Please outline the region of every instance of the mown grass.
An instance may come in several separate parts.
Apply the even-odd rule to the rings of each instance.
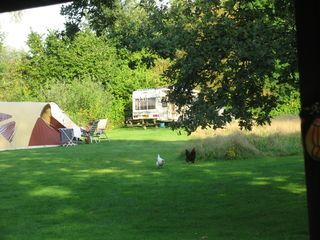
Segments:
[[[23,240],[38,239],[59,240],[84,239],[96,240],[100,239],[125,240],[172,240],[206,239],[223,240],[241,239],[248,240],[300,240],[307,239],[307,223],[303,163],[302,156],[252,158],[244,161],[198,161],[194,164],[186,164],[181,154],[191,139],[185,135],[180,136],[166,129],[120,129],[109,132],[111,141],[98,144],[80,145],[75,147],[38,149],[0,152],[0,172],[1,176],[0,193],[0,240]],[[167,162],[163,169],[157,169],[154,162],[158,152]]]

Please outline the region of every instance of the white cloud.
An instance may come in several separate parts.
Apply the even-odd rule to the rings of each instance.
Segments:
[[[62,30],[64,26],[64,17],[59,14],[62,4],[43,7],[29,9],[21,11],[21,18],[15,18],[13,13],[4,13],[0,14],[0,32],[5,33],[5,44],[10,47],[18,49],[27,49],[26,43],[27,37],[31,30],[42,34],[46,34],[50,30]]]

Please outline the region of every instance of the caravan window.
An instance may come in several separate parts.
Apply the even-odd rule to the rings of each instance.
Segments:
[[[148,98],[148,109],[155,109],[156,107],[156,98]]]
[[[167,103],[168,99],[164,97],[163,99],[162,97],[161,104],[162,102],[162,107],[167,107]]]
[[[140,109],[139,105],[140,106],[139,102],[141,101],[139,99],[135,99],[135,110],[139,110]]]
[[[145,98],[143,99],[135,99],[135,110],[148,110],[155,109],[156,107],[156,98]]]
[[[140,109],[138,110],[146,110],[147,108],[147,99],[140,99]]]

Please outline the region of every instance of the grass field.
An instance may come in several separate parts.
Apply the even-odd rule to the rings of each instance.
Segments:
[[[303,161],[301,154],[281,157],[262,157],[243,160],[198,161],[193,165],[189,165],[184,162],[182,153],[185,147],[198,143],[196,139],[174,133],[166,129],[117,129],[109,132],[111,141],[65,148],[64,147],[0,152],[0,240],[7,240],[99,240],[201,240],[205,239],[220,240],[301,240],[308,239]],[[156,169],[155,159],[158,152],[167,161],[163,169]]]

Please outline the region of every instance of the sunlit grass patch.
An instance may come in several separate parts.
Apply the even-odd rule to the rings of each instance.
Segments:
[[[39,187],[29,192],[31,193],[28,193],[32,196],[40,197],[44,196],[47,197],[54,197],[63,198],[70,197],[71,193],[72,192],[68,189],[64,187],[60,186],[47,186],[45,187]]]

